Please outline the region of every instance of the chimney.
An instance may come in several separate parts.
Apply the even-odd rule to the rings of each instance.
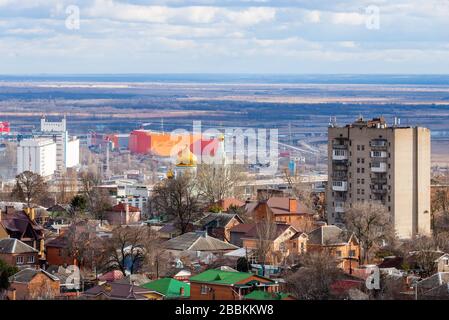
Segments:
[[[289,198],[289,212],[292,213],[296,213],[297,211],[297,200],[293,198]]]
[[[185,290],[184,292],[184,287],[181,287],[180,290],[180,296],[184,296]]]

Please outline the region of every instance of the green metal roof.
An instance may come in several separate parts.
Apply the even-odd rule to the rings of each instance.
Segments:
[[[242,281],[256,275],[251,273],[239,272],[225,271],[213,269],[210,269],[190,278],[190,281],[210,283],[213,284],[232,285]],[[271,281],[273,281],[267,278],[262,278]]]
[[[288,297],[289,297],[289,295],[284,293],[274,293],[257,290],[254,290],[254,291],[244,296],[245,299],[254,300],[282,300]]]
[[[186,283],[170,278],[163,278],[141,285],[142,288],[148,289],[159,293],[163,295],[167,298],[177,298],[186,297],[184,298],[190,297],[190,285]],[[181,296],[181,288],[184,288],[184,295]]]

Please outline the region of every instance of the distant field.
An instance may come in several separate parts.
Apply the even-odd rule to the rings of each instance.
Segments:
[[[299,139],[312,134],[325,134],[330,116],[336,116],[339,124],[351,123],[357,116],[372,117],[382,115],[391,123],[394,117],[400,117],[402,125],[418,125],[429,127],[439,139],[449,138],[449,77],[397,77],[345,78],[335,78],[333,82],[325,78],[283,78],[255,77],[225,78],[221,82],[216,78],[199,77],[187,82],[182,76],[158,80],[154,78],[120,78],[115,79],[97,77],[87,78],[7,78],[0,76],[0,121],[10,121],[13,130],[29,129],[37,125],[41,115],[56,116],[68,115],[71,131],[78,134],[93,130],[103,132],[127,132],[145,123],[149,129],[160,130],[164,118],[164,129],[191,128],[193,120],[201,120],[204,127],[237,127],[278,128],[285,139]],[[433,143],[433,161],[443,163],[449,156],[449,144],[445,140]]]

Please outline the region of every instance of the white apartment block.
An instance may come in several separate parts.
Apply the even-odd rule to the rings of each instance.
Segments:
[[[388,126],[383,118],[367,121],[359,119],[352,124],[341,127],[332,124],[328,130],[328,188],[326,197],[328,222],[332,224],[343,225],[345,211],[357,202],[377,201],[383,204],[390,213],[398,238],[409,238],[418,234],[423,234],[427,235],[431,233],[430,226],[431,217],[430,210],[430,130],[426,128],[414,127]]]
[[[62,171],[68,168],[72,168],[78,166],[80,161],[80,155],[79,151],[80,145],[79,139],[76,137],[70,137],[67,130],[67,123],[65,118],[58,122],[50,122],[43,118],[42,117],[39,136],[41,137],[52,138],[56,142],[57,148],[57,170]]]
[[[57,147],[55,142],[51,139],[36,138],[38,139],[27,139],[20,141],[17,151],[17,173],[19,174],[25,171],[30,171],[38,174],[44,177],[49,177],[53,175],[56,169],[56,161]]]

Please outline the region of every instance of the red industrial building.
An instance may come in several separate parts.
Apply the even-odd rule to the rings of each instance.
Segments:
[[[10,123],[8,122],[0,122],[0,134],[9,133],[10,133]]]

